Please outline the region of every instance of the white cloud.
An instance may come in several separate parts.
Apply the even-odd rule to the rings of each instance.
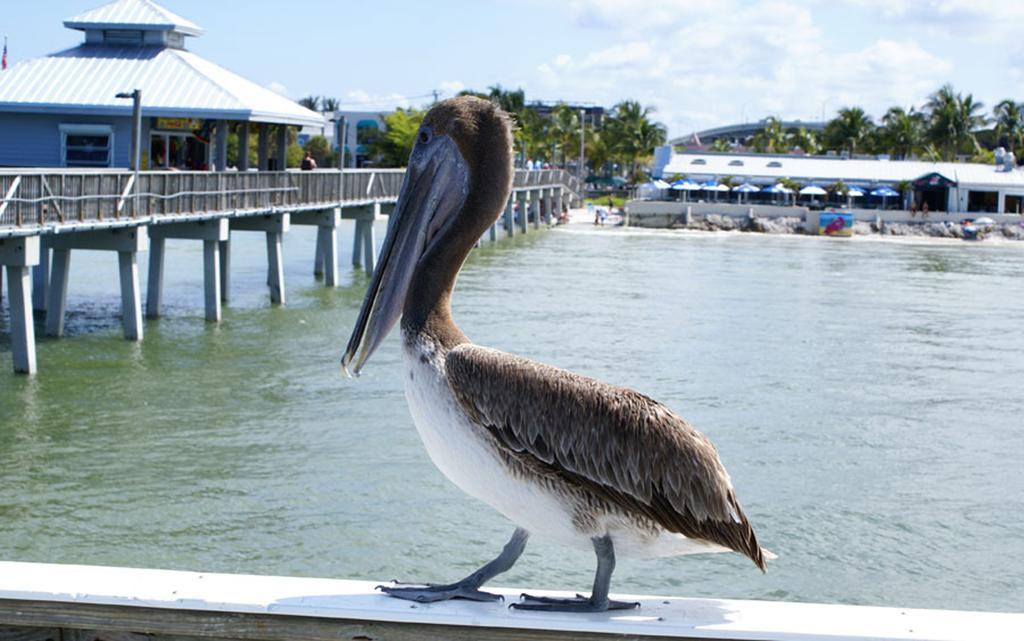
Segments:
[[[440,84],[440,89],[445,96],[454,96],[465,89],[465,85],[463,82],[455,80],[456,81],[442,81]]]
[[[400,107],[404,109],[415,105],[409,97],[399,93],[385,93],[381,94],[371,93],[362,89],[354,89],[346,92],[341,100],[341,109],[349,111],[380,111],[394,109]]]
[[[290,97],[287,87],[281,83],[276,81],[273,81],[267,84],[265,88],[278,94],[286,97]]]
[[[578,24],[600,31],[602,45],[588,52],[561,55],[537,67],[545,95],[581,96],[609,106],[627,97],[657,108],[657,117],[668,125],[671,136],[683,136],[701,128],[776,114],[788,119],[816,120],[846,105],[859,105],[878,117],[891,105],[920,104],[921,98],[947,80],[952,64],[923,47],[912,36],[900,41],[867,36],[843,46],[816,21],[814,0],[753,3],[736,0],[685,2],[681,0],[574,0],[570,9]],[[851,2],[871,2],[875,0],[847,0]]]

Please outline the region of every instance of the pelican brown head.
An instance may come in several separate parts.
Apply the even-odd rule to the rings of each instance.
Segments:
[[[427,325],[433,314],[445,315],[456,276],[472,246],[499,216],[509,195],[513,176],[511,120],[507,114],[488,101],[469,96],[442,101],[427,113],[420,127],[393,215],[395,219],[382,246],[381,255],[342,362],[357,374],[403,313],[407,325]]]

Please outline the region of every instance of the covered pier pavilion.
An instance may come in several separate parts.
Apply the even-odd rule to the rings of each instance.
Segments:
[[[238,135],[238,150],[233,165],[239,170],[285,170],[290,127],[323,126],[325,117],[187,50],[188,39],[203,35],[203,29],[150,0],[118,0],[65,20],[64,27],[84,33],[84,40],[76,47],[19,63],[0,76],[0,167],[71,167],[102,168],[129,167],[131,158],[132,102],[117,95],[139,89],[142,103],[142,169],[221,170],[228,168],[228,137],[231,132]],[[250,133],[254,139],[257,163],[250,168]]]

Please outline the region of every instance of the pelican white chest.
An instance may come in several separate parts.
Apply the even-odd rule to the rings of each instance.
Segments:
[[[406,399],[417,431],[432,462],[452,483],[471,496],[486,503],[520,526],[534,533],[562,544],[587,549],[591,549],[590,537],[581,533],[574,527],[570,517],[571,509],[565,502],[529,479],[514,474],[502,461],[498,453],[468,416],[452,392],[445,371],[444,350],[423,336],[403,336],[403,357]]]

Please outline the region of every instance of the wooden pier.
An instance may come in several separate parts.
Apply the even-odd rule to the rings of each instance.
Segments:
[[[434,604],[416,604],[387,597],[376,591],[374,582],[310,578],[232,575],[159,570],[0,562],[0,641],[184,641],[242,639],[257,641],[411,641],[492,639],[500,641],[610,639],[712,639],[722,641],[865,641],[884,640],[929,641],[1019,641],[1024,630],[1024,614],[973,612],[781,602],[617,595],[641,603],[640,609],[589,615],[516,611],[507,607],[523,590],[493,589],[505,596],[505,603],[446,602]],[[529,590],[534,594],[558,596],[566,593]]]
[[[68,170],[0,170],[0,270],[6,270],[14,371],[28,373],[36,371],[33,310],[45,314],[44,329],[47,336],[62,337],[72,250],[87,249],[118,253],[124,335],[128,340],[143,340],[143,316],[156,319],[160,314],[167,239],[189,239],[203,242],[205,316],[209,322],[220,322],[222,304],[230,299],[230,240],[233,233],[254,232],[266,234],[269,296],[274,305],[287,302],[282,257],[284,237],[293,224],[317,227],[314,273],[332,287],[338,283],[338,229],[342,219],[354,219],[353,266],[372,271],[375,263],[375,224],[389,214],[396,202],[404,175],[403,169],[350,169],[306,172],[151,172]],[[579,180],[564,170],[516,171],[512,195],[504,216],[480,241],[496,241],[500,233],[510,237],[551,223],[568,201],[579,201]],[[138,253],[148,250],[149,264],[144,311],[138,273]]]

